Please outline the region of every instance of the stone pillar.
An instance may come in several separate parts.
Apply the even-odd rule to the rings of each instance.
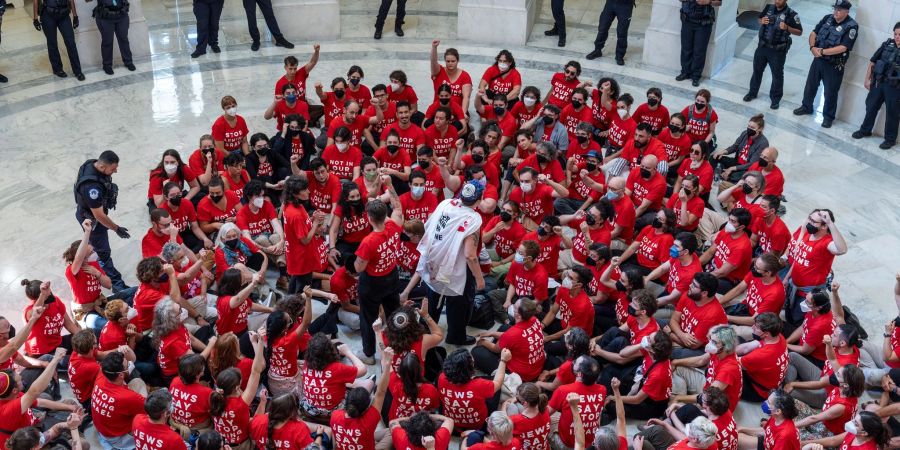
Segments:
[[[290,41],[325,40],[338,40],[341,34],[340,13],[340,6],[338,0],[272,0],[273,10],[283,35]]]
[[[101,44],[101,37],[92,13],[97,4],[96,0],[89,2],[82,0],[74,0],[80,23],[79,28],[75,30],[75,38],[81,64],[84,69],[102,67]],[[141,0],[129,0],[130,7],[129,12],[130,23],[129,28],[129,45],[134,61],[139,61],[151,55],[148,26],[143,13]],[[114,68],[121,70],[121,57],[117,41],[114,36],[113,58]]]
[[[681,26],[680,16],[681,0],[653,0],[650,21],[645,36],[643,51],[643,63],[668,69],[676,76],[680,70]],[[722,5],[716,8],[716,20],[710,40],[703,75],[708,77],[713,75],[725,66],[733,57],[739,28],[735,20],[738,0],[724,0]]]
[[[867,0],[863,2],[855,2],[850,14],[859,24],[859,33],[846,65],[844,78],[839,94],[839,101],[837,113],[837,118],[846,121],[856,130],[861,123],[865,114],[865,101],[868,91],[864,85],[869,60],[874,53],[885,40],[893,36],[893,27],[900,15],[900,0]],[[874,134],[883,135],[884,125],[884,107],[882,107],[879,117],[873,130]]]
[[[535,15],[538,8],[537,0],[459,0],[457,36],[461,39],[473,40],[480,43],[520,45],[525,45],[530,35],[535,19]]]

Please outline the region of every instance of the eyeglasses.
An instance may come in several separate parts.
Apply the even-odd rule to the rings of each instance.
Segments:
[[[690,154],[695,155],[702,155],[702,151],[696,150],[694,150],[690,152],[692,153]]]
[[[565,73],[566,75],[577,76],[577,72],[573,71],[568,71],[569,70],[565,71]]]

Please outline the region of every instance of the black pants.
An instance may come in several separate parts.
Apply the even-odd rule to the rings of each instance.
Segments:
[[[628,32],[635,3],[631,0],[607,0],[601,13],[599,19],[597,35],[594,42],[594,49],[598,51],[602,50],[608,37],[613,20],[617,20],[617,27],[616,34],[617,38],[615,56],[616,59],[623,59],[626,53],[627,45]]]
[[[193,4],[193,10],[197,23],[197,44],[196,48],[201,51],[205,51],[208,45],[218,45],[218,35],[220,19],[224,5],[224,0],[214,0],[210,1],[202,0],[195,0]]]
[[[802,107],[808,110],[812,110],[812,105],[817,93],[820,81],[824,86],[824,91],[823,118],[826,120],[834,120],[836,113],[838,94],[842,81],[844,73],[843,69],[820,57],[814,59],[810,67],[806,81],[802,103]]]
[[[289,283],[288,293],[292,294],[297,294],[303,291],[304,288],[309,285],[312,285],[312,272],[307,274],[299,275],[291,275]]]
[[[467,326],[472,314],[474,296],[476,289],[475,276],[466,268],[466,280],[463,295],[455,296],[442,296],[429,288],[428,292],[429,306],[429,316],[439,319],[445,304],[447,311],[447,331],[445,342],[454,345],[466,345]]]
[[[260,33],[256,21],[256,6],[258,5],[264,17],[267,26],[275,39],[282,39],[283,37],[273,11],[271,0],[243,0],[243,5],[247,16],[249,33],[253,42],[260,42]]]
[[[398,272],[395,268],[390,274],[383,276],[372,276],[365,272],[360,273],[358,286],[360,313],[360,329],[363,345],[363,351],[366,356],[373,356],[375,352],[375,334],[372,325],[379,316],[379,309],[383,306],[386,317],[399,307],[399,281]]]
[[[884,134],[885,141],[896,143],[898,132],[898,124],[900,124],[900,86],[893,86],[883,82],[873,84],[866,98],[866,113],[860,129],[865,132],[871,132],[882,104],[884,104],[886,115]]]
[[[112,67],[113,35],[115,37],[118,44],[123,64],[132,64],[132,55],[128,35],[130,20],[127,13],[122,12],[117,18],[112,18],[106,19],[97,17],[96,22],[101,35],[101,46],[102,64],[104,68]]]
[[[112,282],[113,291],[118,291],[126,289],[127,287],[122,279],[122,276],[116,268],[111,258],[111,250],[109,245],[108,228],[92,217],[82,216],[76,212],[76,219],[79,224],[86,218],[90,218],[94,223],[94,227],[89,238],[89,242],[94,249],[98,256],[98,263],[104,271],[110,278]]]
[[[758,93],[766,65],[770,67],[772,74],[772,82],[769,93],[771,103],[779,103],[783,96],[784,66],[788,48],[780,50],[762,45],[755,50],[753,61],[753,72],[750,81],[749,90],[748,94],[755,97]]]
[[[57,16],[45,11],[40,17],[41,25],[47,41],[48,54],[52,70],[58,72],[63,70],[63,66],[58,47],[57,29],[62,36],[70,62],[72,70],[74,74],[80,74],[82,71],[74,36],[74,31],[71,19],[69,15]]]
[[[375,28],[378,30],[382,30],[391,6],[394,0],[381,0],[381,2],[376,20]],[[397,5],[395,25],[395,29],[400,27],[403,25],[406,13],[406,0],[397,0]]]
[[[712,32],[713,24],[702,24],[689,20],[683,20],[681,31],[681,73],[695,80],[700,79],[705,65],[706,55],[710,38]]]
[[[668,405],[668,399],[657,401],[652,400],[649,397],[639,404],[624,404],[624,409],[626,417],[630,419],[646,420],[653,418],[660,418],[665,416],[665,412]],[[601,413],[601,426],[607,425],[616,419],[615,402],[608,402]]]
[[[486,374],[491,374],[499,368],[500,355],[489,350],[485,347],[479,346],[474,346],[471,351],[475,366],[478,370]]]
[[[551,0],[551,10],[554,23],[554,27],[558,32],[559,39],[566,39],[566,22],[564,8],[564,0]]]

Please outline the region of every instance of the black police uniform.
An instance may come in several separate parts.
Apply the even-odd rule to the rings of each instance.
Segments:
[[[68,0],[45,0],[39,10],[41,27],[47,41],[48,55],[53,73],[63,72],[63,66],[58,47],[57,30],[62,35],[73,73],[77,75],[82,74],[79,56],[75,41],[73,23],[70,17],[70,5]]]
[[[101,35],[101,46],[102,64],[104,69],[112,69],[113,34],[115,35],[124,65],[129,66],[133,64],[128,35],[130,20],[128,15],[129,7],[128,0],[98,0],[98,5],[94,10],[94,16]]]
[[[838,94],[844,73],[844,66],[856,40],[858,29],[858,24],[854,19],[848,16],[843,22],[837,23],[832,14],[828,14],[817,25],[814,30],[816,34],[815,47],[827,49],[842,45],[846,46],[847,51],[841,54],[815,57],[811,65],[806,82],[801,108],[795,109],[795,114],[811,113],[813,104],[820,81],[824,84],[823,124],[829,123],[835,119]]]
[[[212,46],[215,52],[218,46],[218,35],[220,19],[224,5],[224,0],[194,0],[193,5],[193,10],[197,23],[197,41],[196,52],[201,54],[206,52],[207,46]]]
[[[254,44],[258,44],[261,38],[256,19],[256,7],[258,5],[263,15],[266,24],[273,37],[275,38],[276,43],[289,44],[284,38],[281,32],[276,18],[274,14],[271,0],[243,0],[243,6],[247,15],[249,33]],[[293,45],[281,45],[287,48],[293,48]]]
[[[88,240],[98,255],[98,261],[101,267],[111,279],[114,292],[126,287],[119,272],[114,265],[111,256],[111,250],[109,245],[108,228],[94,218],[91,208],[103,208],[104,214],[116,207],[118,188],[112,181],[111,177],[98,171],[94,165],[98,160],[89,158],[79,169],[77,178],[73,188],[76,204],[76,219],[80,224],[86,219],[91,219],[93,223],[93,228]]]
[[[545,35],[557,35],[560,42],[565,43],[566,37],[566,20],[564,10],[564,0],[551,0],[551,11],[554,22],[554,25],[552,29],[545,32]]]
[[[6,7],[6,3],[5,0],[0,0],[0,29],[2,29],[2,22],[3,16],[5,12]],[[8,80],[5,76],[1,75],[0,76],[0,83],[6,83]],[[2,42],[2,33],[0,33],[0,42]]]
[[[381,0],[381,2],[376,19],[375,27],[378,32],[382,31],[393,0]],[[395,23],[395,33],[402,36],[402,26],[404,23],[406,12],[406,6],[407,0],[397,0],[396,16]]]
[[[900,121],[900,49],[895,44],[893,38],[888,38],[869,60],[874,64],[873,75],[869,92],[866,99],[866,114],[859,131],[868,134],[872,131],[878,112],[884,103],[886,110],[886,117],[884,135],[885,143],[892,145],[896,143]]]
[[[607,0],[601,13],[599,18],[598,31],[594,43],[594,50],[600,52],[602,50],[608,37],[610,28],[614,19],[617,20],[617,37],[615,55],[616,62],[623,60],[626,53],[628,32],[634,7],[634,0]]]
[[[769,23],[760,27],[759,34],[759,44],[754,54],[753,65],[753,73],[750,80],[748,96],[757,97],[766,65],[770,67],[772,74],[772,82],[769,93],[770,100],[773,106],[779,104],[783,95],[783,83],[784,79],[783,72],[786,57],[792,42],[790,31],[780,29],[780,24],[785,23],[788,27],[802,30],[798,14],[787,5],[779,11],[774,4],[766,5],[760,14],[759,19],[768,17]]]
[[[681,50],[680,54],[681,64],[681,77],[690,78],[695,81],[700,79],[705,65],[706,55],[710,38],[715,20],[715,11],[712,5],[699,5],[696,0],[683,0],[680,12],[682,22],[681,35]]]

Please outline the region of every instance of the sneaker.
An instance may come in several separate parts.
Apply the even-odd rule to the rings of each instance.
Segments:
[[[545,36],[557,36],[559,33],[557,28],[555,27],[554,27],[549,30],[546,30],[544,33]]]
[[[220,46],[219,48],[218,44],[210,44],[211,50],[215,53],[220,53],[221,51]]]
[[[865,132],[861,130],[856,130],[858,131],[853,132],[851,136],[854,139],[862,139],[862,138],[871,136],[873,134],[870,132]]]
[[[376,361],[374,355],[372,356],[368,356],[363,353],[360,353],[356,355],[364,364],[369,365],[375,365]]]
[[[598,50],[595,50],[586,55],[586,59],[591,60],[593,60],[602,57],[602,51]]]
[[[258,51],[260,47],[260,42],[258,41],[253,41],[250,48],[251,48],[252,51]]]
[[[883,150],[887,150],[891,148],[895,145],[895,142],[884,140],[879,146],[879,148]]]
[[[793,114],[798,116],[803,115],[807,115],[812,114],[812,110],[806,108],[802,106],[793,110]]]
[[[833,119],[823,119],[823,121],[821,125],[821,127],[826,128],[830,128],[832,127]]]
[[[279,47],[283,47],[289,49],[293,49],[295,45],[285,39],[284,37],[276,38],[275,45]]]
[[[195,59],[202,55],[206,54],[206,52],[199,49],[198,49],[191,53],[191,58]]]
[[[136,66],[132,63],[128,63],[124,66],[130,71],[134,71],[136,70]]]
[[[67,76],[66,72],[62,70],[53,72],[54,74],[55,75],[61,78],[66,78]]]
[[[85,79],[85,77],[83,73],[79,73],[75,74],[75,76],[78,81],[84,81]]]
[[[756,96],[748,93],[743,97],[743,101],[746,102],[752,101],[752,100],[756,98]]]
[[[675,77],[675,80],[678,81],[682,81],[687,79],[690,78],[689,75],[682,73],[681,73]]]

